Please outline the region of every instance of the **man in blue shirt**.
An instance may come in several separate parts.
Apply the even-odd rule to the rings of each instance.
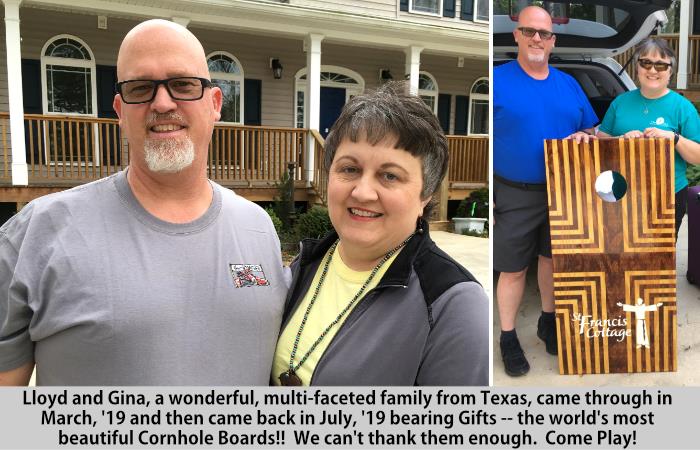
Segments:
[[[520,11],[518,26],[513,32],[518,48],[517,60],[494,68],[494,260],[494,269],[500,272],[497,288],[497,299],[501,329],[500,346],[506,373],[511,376],[521,376],[529,371],[529,364],[519,343],[515,329],[516,316],[524,293],[527,269],[533,258],[538,255],[538,282],[541,296],[542,314],[538,322],[537,336],[545,342],[547,353],[557,355],[557,344],[554,305],[552,268],[543,141],[547,139],[573,138],[578,141],[588,142],[590,129],[599,121],[576,80],[547,64],[556,39],[552,31],[552,20],[546,10],[536,6],[529,6]]]

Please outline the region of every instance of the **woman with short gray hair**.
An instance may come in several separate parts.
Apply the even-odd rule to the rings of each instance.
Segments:
[[[656,37],[649,37],[638,45],[633,57],[638,70],[639,89],[622,94],[612,102],[598,130],[597,137],[622,136],[626,138],[662,138],[673,139],[675,146],[675,196],[676,212],[675,216],[676,238],[682,219],[685,214],[688,183],[686,175],[686,163],[700,164],[700,120],[696,108],[685,98],[667,87],[676,67],[676,56],[666,41]]]
[[[272,382],[277,385],[487,385],[489,370],[489,301],[483,289],[470,273],[437,247],[430,237],[426,220],[436,193],[447,171],[448,153],[447,141],[436,117],[419,97],[407,94],[404,83],[390,83],[373,92],[355,97],[347,103],[326,140],[325,168],[328,173],[328,210],[335,231],[321,240],[304,239],[300,254],[292,264],[293,280],[283,318],[283,327],[274,357]]]

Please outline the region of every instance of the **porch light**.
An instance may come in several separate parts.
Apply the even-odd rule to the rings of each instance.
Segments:
[[[393,80],[393,76],[391,74],[389,69],[380,69],[379,72],[379,79],[380,83],[384,83],[388,81]]]
[[[273,73],[274,79],[281,79],[282,77],[282,73],[283,67],[280,62],[281,61],[277,58],[270,58],[270,68],[272,69]]]

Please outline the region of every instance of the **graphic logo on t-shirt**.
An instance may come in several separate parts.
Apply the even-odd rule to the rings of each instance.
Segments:
[[[655,119],[650,119],[647,126],[659,128],[663,130],[669,130],[674,131],[674,129],[671,124],[671,122],[666,121],[664,117],[660,116]]]
[[[270,284],[266,278],[262,266],[258,264],[230,264],[230,267],[233,278],[235,288],[259,286],[269,286]]]

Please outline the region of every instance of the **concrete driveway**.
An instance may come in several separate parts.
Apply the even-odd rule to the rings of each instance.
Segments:
[[[493,359],[493,385],[498,386],[675,386],[700,385],[700,288],[690,284],[686,281],[687,261],[687,217],[680,228],[677,249],[677,269],[678,359],[678,372],[663,372],[624,374],[586,375],[559,375],[557,357],[546,353],[543,342],[536,337],[536,323],[541,311],[536,275],[536,271],[532,270],[528,273],[526,291],[518,318],[518,336],[531,367],[530,373],[516,379],[505,374],[498,344],[500,329],[498,318],[498,311],[494,296]]]
[[[474,277],[480,282],[490,297],[493,295],[491,287],[491,272],[489,268],[489,239],[462,235],[441,231],[430,231],[431,237],[439,247],[471,272]]]

